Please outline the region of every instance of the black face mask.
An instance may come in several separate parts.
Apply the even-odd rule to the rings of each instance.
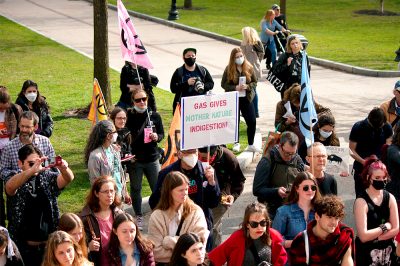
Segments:
[[[184,58],[184,60],[185,64],[189,66],[190,67],[194,65],[195,64],[196,58],[190,57],[188,58]]]
[[[373,180],[372,182],[372,186],[377,190],[381,190],[385,188],[386,184],[386,182],[382,180]]]

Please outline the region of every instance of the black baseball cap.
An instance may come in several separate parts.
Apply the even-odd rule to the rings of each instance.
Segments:
[[[198,51],[194,48],[186,48],[185,50],[184,48],[183,55],[184,56],[187,52],[191,51],[194,52],[195,55],[197,52]]]

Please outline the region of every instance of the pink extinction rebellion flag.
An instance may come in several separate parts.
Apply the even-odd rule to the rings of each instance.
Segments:
[[[118,14],[120,34],[121,48],[122,56],[124,60],[134,63],[148,69],[153,69],[153,66],[148,56],[147,52],[138,35],[131,19],[126,9],[121,0],[118,0]]]

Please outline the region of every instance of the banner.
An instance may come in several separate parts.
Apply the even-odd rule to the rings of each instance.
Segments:
[[[238,118],[239,111],[238,102],[238,92],[234,91],[220,94],[203,95],[199,96],[185,97],[181,97],[181,119],[182,127],[181,132],[182,136],[180,148],[183,150],[192,149],[213,145],[217,145],[238,142],[238,129],[239,131]]]
[[[118,8],[118,15],[120,35],[120,43],[123,60],[134,63],[148,69],[154,69],[152,64],[145,48],[138,35],[131,19],[126,9],[121,0],[118,0],[117,4]]]
[[[92,123],[94,126],[98,121],[103,120],[107,120],[108,118],[108,113],[104,98],[100,87],[96,78],[94,79],[93,88],[93,92],[91,104],[89,113],[88,115],[88,119],[93,122]]]
[[[314,136],[312,132],[312,127],[316,124],[318,120],[313,99],[312,94],[309,77],[307,61],[307,55],[304,50],[302,53],[302,64],[301,87],[300,103],[299,118],[299,124],[301,132],[305,138],[306,143],[308,148],[314,141]]]
[[[162,169],[169,165],[178,160],[177,155],[177,143],[180,141],[181,137],[180,132],[181,134],[181,118],[180,114],[181,110],[179,102],[176,107],[172,121],[170,126],[167,140],[165,143],[164,155],[164,159],[162,163]]]
[[[349,174],[349,159],[350,161],[349,149],[348,147],[326,146],[325,146],[327,153],[328,157],[327,158],[327,163],[325,172],[326,172],[335,176],[335,177],[342,176],[340,177],[348,176]]]

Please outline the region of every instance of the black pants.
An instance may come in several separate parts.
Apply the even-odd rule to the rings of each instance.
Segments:
[[[248,97],[240,97],[239,100],[239,109],[242,115],[245,120],[247,127],[247,132],[248,144],[252,146],[254,142],[254,138],[256,130],[256,117],[255,113],[254,106],[247,98]],[[239,121],[238,126],[240,123],[240,116],[238,117]],[[241,130],[238,130],[238,134],[239,132]]]
[[[42,263],[44,255],[45,249],[45,244],[42,244],[37,246],[33,246],[27,245],[26,243],[24,244],[17,245],[21,254],[22,258],[25,263],[25,265],[34,266],[40,266]]]

